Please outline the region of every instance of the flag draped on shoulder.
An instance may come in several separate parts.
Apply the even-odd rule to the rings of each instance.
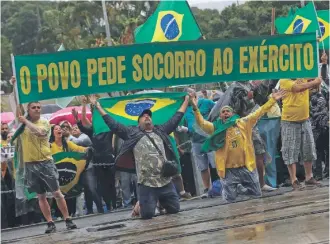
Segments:
[[[150,109],[152,112],[152,120],[154,125],[162,124],[168,121],[176,112],[182,104],[185,98],[186,93],[148,93],[144,94],[139,94],[126,96],[122,97],[104,98],[99,100],[100,104],[105,111],[115,120],[120,123],[126,126],[134,126],[138,125],[138,118],[141,113],[146,109]],[[93,130],[96,135],[100,133],[110,131],[108,127],[105,123],[102,117],[98,111],[94,109],[93,116]]]
[[[279,34],[298,34],[305,33],[314,32],[318,30],[318,22],[317,17],[315,11],[314,4],[311,2],[304,7],[296,10],[294,14],[293,15],[293,11],[290,11],[289,15],[286,17],[280,17],[275,20],[275,25],[277,30]]]
[[[321,11],[317,11],[317,16],[319,27],[320,37],[320,46],[322,49],[324,44],[324,49],[325,49],[329,50],[330,34],[330,25],[329,21],[330,17],[330,11],[328,10],[319,10]]]
[[[135,43],[163,42],[179,41],[196,40],[202,37],[201,32],[192,13],[187,1],[160,1],[159,5],[155,11],[147,20],[144,24],[136,28],[134,33],[135,37]]]

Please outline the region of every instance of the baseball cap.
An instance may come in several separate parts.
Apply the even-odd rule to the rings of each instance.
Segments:
[[[140,118],[145,114],[147,114],[151,117],[152,117],[152,113],[151,110],[147,109],[143,110],[143,112],[139,115],[138,120],[138,122]]]

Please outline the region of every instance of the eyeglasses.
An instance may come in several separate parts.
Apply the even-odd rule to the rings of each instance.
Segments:
[[[61,128],[66,128],[70,129],[70,126],[66,125],[62,125]]]
[[[32,109],[41,109],[41,106],[34,106],[32,107],[30,108]]]

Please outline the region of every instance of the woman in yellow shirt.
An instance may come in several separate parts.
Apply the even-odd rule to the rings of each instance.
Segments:
[[[51,149],[51,154],[53,155],[60,152],[79,152],[83,153],[87,151],[88,148],[76,145],[75,143],[66,140],[62,133],[62,128],[58,125],[56,125],[51,128],[51,135],[49,140]],[[75,214],[76,210],[76,198],[72,198],[68,199],[66,197],[66,200],[70,217],[71,216]],[[58,216],[59,212],[57,208],[55,206],[55,215]]]
[[[94,171],[92,169],[91,162],[87,169],[83,171],[80,177],[82,186],[84,187],[85,199],[87,207],[87,210],[92,208],[92,204],[89,208],[86,198],[92,199],[97,207],[97,211],[100,213],[104,213],[103,205],[102,204],[102,200],[98,193],[97,188],[97,183],[94,175]],[[83,147],[78,145],[71,141],[69,141],[63,136],[62,129],[59,125],[52,126],[50,140],[51,150],[52,156],[56,153],[63,152],[81,152],[83,153],[88,151],[88,147]],[[75,213],[75,207],[71,206],[74,210]],[[88,214],[93,212],[89,210]],[[68,208],[69,206],[71,204],[68,204]],[[75,198],[73,198],[75,202]],[[70,201],[70,199],[66,199]],[[70,213],[70,208],[69,211]]]
[[[52,127],[50,139],[51,147],[51,154],[53,155],[60,152],[66,152],[68,151],[79,152],[83,153],[87,151],[87,147],[85,147],[79,146],[72,142],[66,140],[62,133],[62,128],[58,125],[56,125]]]

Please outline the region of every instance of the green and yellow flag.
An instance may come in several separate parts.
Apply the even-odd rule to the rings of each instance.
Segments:
[[[293,14],[292,10],[287,17],[280,17],[275,20],[275,25],[277,30],[279,34],[298,34],[303,33],[314,32],[318,30],[318,22],[317,17],[315,11],[314,4],[311,2],[304,7],[296,10],[297,11]]]
[[[81,173],[83,172],[86,167],[86,161],[84,158],[85,153],[73,152],[60,152],[52,155],[55,162],[56,167],[59,174],[59,183],[61,191],[68,197],[76,196],[80,194],[82,189],[78,185]]]
[[[163,42],[179,41],[196,40],[203,37],[194,17],[188,4],[186,1],[160,1],[159,5],[155,11],[147,20],[144,24],[136,28],[134,33],[135,37],[135,43]]]
[[[100,104],[105,111],[115,120],[120,123],[126,126],[134,126],[138,125],[138,118],[141,113],[146,109],[150,109],[152,112],[152,120],[154,125],[162,124],[166,122],[173,116],[183,103],[186,93],[147,93],[145,94],[140,94],[132,95],[121,97],[105,98],[99,99]],[[94,133],[97,134],[110,131],[100,114],[97,110],[94,110],[93,115],[93,125]]]
[[[329,46],[330,38],[329,39],[330,33],[330,26],[329,22],[330,16],[330,11],[328,10],[319,10],[321,11],[317,11],[317,17],[319,25],[320,38],[320,42],[319,43],[321,48],[323,48],[323,43],[324,45],[324,49],[325,49],[329,50]]]

